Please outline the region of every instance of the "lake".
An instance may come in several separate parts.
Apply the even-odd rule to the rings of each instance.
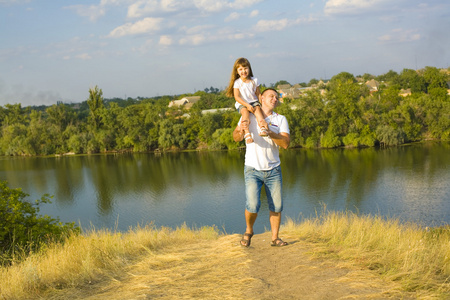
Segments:
[[[243,213],[245,198],[243,173],[244,151],[188,152],[153,154],[119,154],[29,158],[9,157],[0,157],[0,180],[6,180],[11,188],[20,188],[31,196],[26,199],[35,200],[47,193],[54,196],[51,204],[42,205],[41,213],[60,218],[64,222],[75,222],[88,230],[92,227],[125,231],[132,227],[152,222],[156,226],[178,227],[185,224],[193,228],[212,224],[228,233],[241,233],[245,228]],[[414,222],[424,226],[438,226],[450,223],[450,143],[431,142],[383,149],[376,148],[319,150],[291,149],[281,152],[284,204],[283,221],[287,217],[300,221],[321,211],[324,205],[329,210],[343,211],[348,210],[364,214],[380,215],[390,218],[397,218],[404,222]],[[269,228],[268,209],[263,193],[263,203],[255,228],[257,233]]]

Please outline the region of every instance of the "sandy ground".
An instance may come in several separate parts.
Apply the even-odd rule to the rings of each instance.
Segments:
[[[315,258],[313,251],[317,250],[317,245],[311,245],[303,241],[286,237],[282,238],[291,244],[284,247],[270,247],[270,233],[255,235],[252,239],[251,246],[246,250],[250,260],[250,275],[257,280],[255,287],[248,291],[249,298],[258,299],[389,299],[418,299],[415,295],[399,291],[399,286],[394,283],[384,281],[372,271],[353,266],[348,262],[342,262],[335,260]]]

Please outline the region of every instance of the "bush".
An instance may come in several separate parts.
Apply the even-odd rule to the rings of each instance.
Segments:
[[[360,145],[360,139],[359,134],[355,133],[350,133],[345,136],[344,136],[342,140],[344,145],[348,147],[359,147]]]
[[[376,131],[376,135],[378,140],[379,141],[381,146],[395,146],[404,143],[405,139],[405,135],[402,129],[399,128],[397,129],[387,125],[385,125],[377,127]]]
[[[307,148],[311,149],[312,148],[317,148],[319,143],[319,139],[313,136],[309,137],[306,140],[304,147]]]
[[[341,142],[339,138],[334,132],[333,128],[331,127],[329,127],[325,134],[322,136],[321,137],[320,141],[321,147],[326,148],[335,148],[341,146]]]
[[[78,233],[81,230],[73,223],[68,223],[62,224],[58,218],[54,219],[46,215],[42,216],[38,215],[40,209],[39,205],[43,203],[50,203],[50,197],[46,194],[32,204],[23,200],[29,195],[23,192],[20,188],[16,189],[12,189],[8,187],[6,181],[0,183],[0,222],[2,223],[0,227],[0,263],[2,264],[10,262],[15,258],[15,254],[23,252],[27,253],[39,250],[42,246],[51,241],[62,241],[69,233],[74,232]]]

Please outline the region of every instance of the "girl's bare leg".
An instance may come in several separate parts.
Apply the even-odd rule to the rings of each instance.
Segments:
[[[267,136],[268,134],[268,125],[263,116],[261,108],[262,107],[256,106],[256,109],[254,114],[257,120],[260,130],[260,136]]]
[[[245,107],[240,110],[242,117],[241,123],[247,123],[247,125],[249,125],[250,123],[249,116],[250,112]],[[247,127],[247,129],[244,130],[244,135],[245,141],[247,144],[252,143],[254,142],[252,138],[251,134],[248,129],[248,126]]]

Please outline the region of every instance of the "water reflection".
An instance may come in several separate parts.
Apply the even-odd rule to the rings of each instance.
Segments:
[[[46,193],[54,195],[53,204],[47,206],[40,212],[60,217],[64,221],[80,221],[82,225],[114,228],[119,221],[118,229],[125,230],[130,226],[151,221],[160,226],[178,226],[184,223],[199,226],[214,224],[228,232],[241,232],[244,225],[243,218],[244,193],[243,172],[244,151],[200,152],[164,153],[158,156],[151,154],[98,155],[49,158],[0,158],[0,179],[8,181],[10,187],[21,187],[34,200]],[[383,149],[354,149],[320,150],[293,149],[281,152],[285,205],[284,215],[296,219],[313,214],[325,203],[329,209],[338,210],[348,209],[362,213],[380,214],[426,224],[435,224],[449,223],[450,203],[449,143],[430,143]],[[261,219],[268,215],[267,206],[263,201]],[[262,229],[269,226],[266,219],[257,224]]]

